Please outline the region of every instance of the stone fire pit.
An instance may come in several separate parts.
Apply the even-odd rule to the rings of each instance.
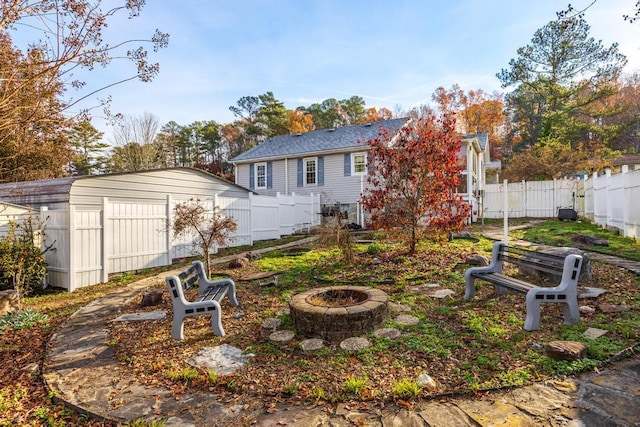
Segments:
[[[373,331],[375,327],[380,325],[387,319],[389,312],[387,294],[380,290],[363,286],[333,286],[313,289],[293,296],[290,303],[290,314],[297,333],[302,336],[309,338],[321,338],[331,342],[338,341]]]

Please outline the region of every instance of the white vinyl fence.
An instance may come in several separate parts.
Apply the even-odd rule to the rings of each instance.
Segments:
[[[608,171],[602,175],[595,173],[590,177],[585,175],[584,180],[576,178],[546,181],[507,183],[507,209],[506,213],[508,217],[524,217],[553,218],[558,216],[558,210],[562,208],[575,209],[579,215],[602,226],[618,229],[625,237],[640,238],[640,170],[629,172],[627,167],[623,165],[621,173],[613,175]],[[504,201],[505,189],[504,184],[486,184],[483,203],[483,214],[485,218],[503,218],[505,214],[505,205]]]
[[[130,271],[171,264],[173,259],[197,255],[199,251],[193,244],[192,235],[174,240],[170,226],[175,204],[182,202],[169,198],[163,203],[137,203],[112,201],[104,197],[101,209],[80,209],[72,206],[67,210],[50,210],[43,208],[40,213],[45,226],[44,245],[53,245],[55,249],[46,253],[49,284],[72,291],[81,287],[108,281],[109,274]],[[227,246],[251,245],[254,241],[275,239],[321,224],[319,195],[270,196],[252,196],[248,198],[215,197],[211,200],[202,202],[212,213],[214,206],[220,208],[222,214],[234,219],[238,226]]]

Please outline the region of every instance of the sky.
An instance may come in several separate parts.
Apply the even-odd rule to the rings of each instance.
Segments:
[[[436,88],[457,84],[463,89],[505,92],[496,76],[517,54],[517,49],[529,44],[535,31],[556,17],[556,12],[566,8],[568,2],[556,0],[398,0],[390,1],[368,0],[149,0],[138,19],[117,19],[110,26],[108,36],[115,40],[150,37],[157,28],[170,34],[169,47],[156,53],[150,52],[150,60],[160,63],[160,74],[150,83],[134,81],[116,86],[100,93],[100,97],[112,96],[111,111],[134,117],[149,113],[157,116],[161,125],[172,120],[184,126],[198,120],[214,120],[220,123],[231,123],[235,118],[229,109],[243,96],[255,96],[270,91],[290,109],[323,101],[328,98],[344,99],[355,95],[363,97],[368,107],[409,110],[422,104],[432,104],[431,96]],[[626,23],[621,16],[633,13],[634,0],[596,0],[570,0],[575,9],[588,8],[584,15],[591,28],[591,35],[605,46],[618,42],[620,52],[628,56],[627,72],[640,71],[640,23]],[[87,88],[100,87],[133,75],[133,64],[116,60],[105,70],[98,69],[86,74]],[[96,108],[93,123],[100,129],[110,133]],[[96,96],[87,100],[86,106],[97,105]]]

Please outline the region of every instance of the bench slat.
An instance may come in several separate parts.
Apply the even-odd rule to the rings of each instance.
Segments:
[[[478,278],[489,282],[498,284],[500,285],[525,294],[531,289],[538,287],[527,282],[499,273],[479,273],[473,275]]]

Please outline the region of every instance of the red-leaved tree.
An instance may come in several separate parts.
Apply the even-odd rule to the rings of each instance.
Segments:
[[[469,207],[455,191],[460,182],[460,174],[463,169],[457,155],[461,148],[461,141],[455,134],[455,119],[451,116],[440,119],[430,116],[410,121],[395,135],[382,128],[377,138],[366,141],[370,148],[368,156],[368,184],[361,197],[360,202],[371,214],[367,225],[375,229],[397,230],[404,236],[409,246],[409,253],[414,253],[418,240],[428,232],[440,235],[452,231],[458,231],[464,227],[469,214]]]

